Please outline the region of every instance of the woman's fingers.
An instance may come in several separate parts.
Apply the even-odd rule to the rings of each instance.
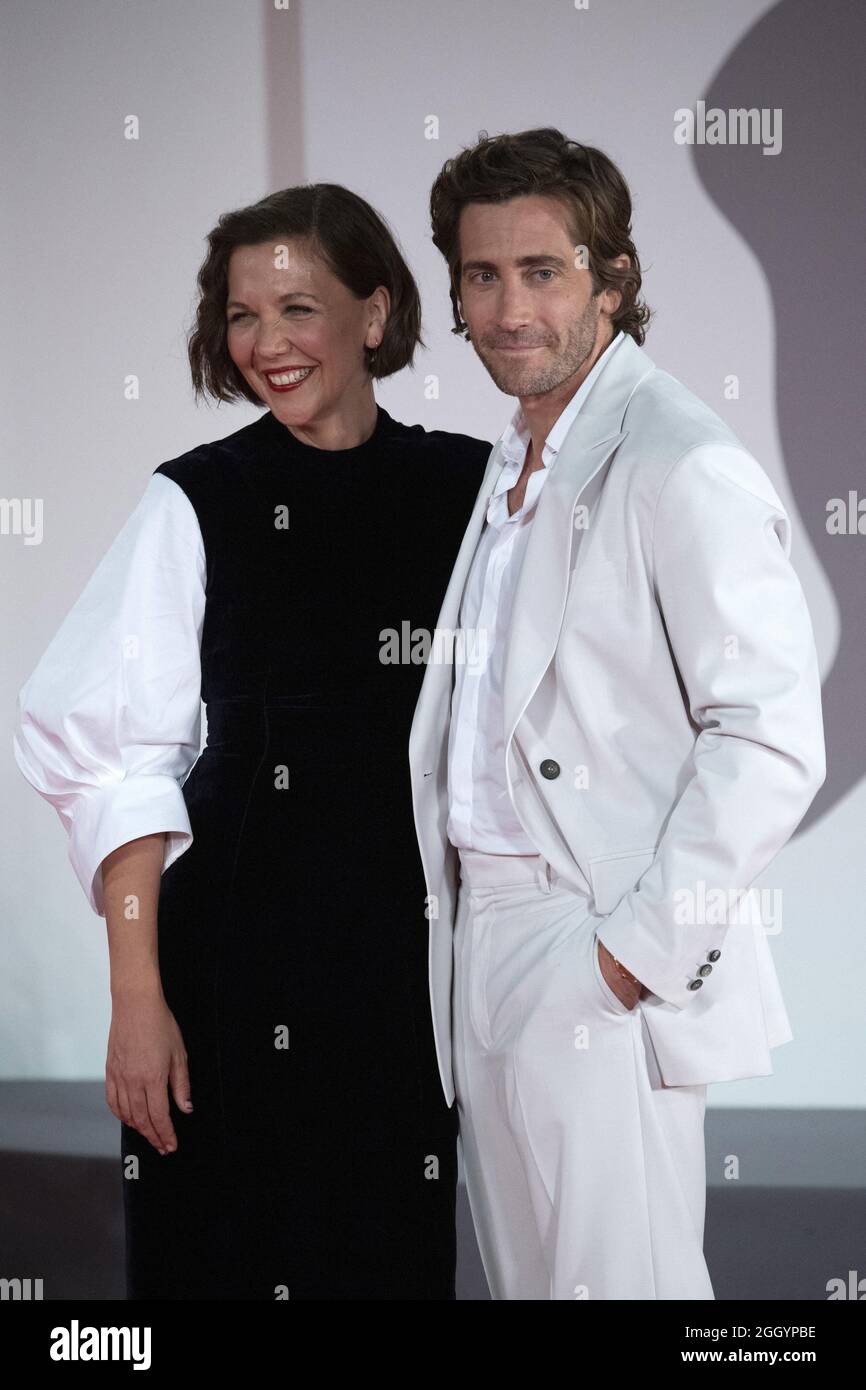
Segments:
[[[169,1108],[172,1094],[179,1108],[188,1114],[192,1111],[187,1054],[177,1022],[163,999],[146,998],[113,1012],[106,1065],[106,1098],[108,1105],[123,1123],[137,1130],[161,1154],[173,1153],[179,1145]]]
[[[179,1109],[188,1112],[192,1111],[191,1091],[187,1055],[184,1050],[173,1053],[169,1079],[169,1083],[175,1102]]]
[[[133,1122],[131,1108],[127,1088],[123,1080],[120,1076],[117,1080],[117,1094],[119,1115],[123,1123],[129,1127],[133,1127]]]
[[[176,1134],[169,1114],[167,1083],[163,1080],[149,1084],[146,1093],[146,1099],[151,1131],[157,1137],[150,1140],[162,1152],[173,1152],[177,1147]],[[150,1133],[146,1137],[151,1138]]]
[[[150,1116],[148,1102],[148,1093],[143,1082],[138,1082],[130,1094],[133,1126],[159,1151],[164,1150],[164,1145],[153,1124]]]

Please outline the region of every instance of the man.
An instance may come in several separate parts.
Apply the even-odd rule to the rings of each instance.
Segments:
[[[743,908],[750,886],[791,836],[826,775],[819,674],[808,608],[790,560],[791,523],[766,473],[721,419],[645,354],[639,259],[630,237],[631,201],[623,176],[605,155],[544,128],[482,141],[445,164],[431,192],[434,239],[449,265],[456,330],[465,332],[499,389],[519,399],[513,418],[493,451],[440,613],[436,631],[461,635],[454,661],[429,660],[412,727],[410,758],[417,826],[429,897],[431,995],[443,1088],[458,1107],[468,1192],[493,1299],[713,1299],[702,1247],[706,1185],[703,1127],[707,1083],[773,1073],[769,1051],[792,1037],[764,931]]]

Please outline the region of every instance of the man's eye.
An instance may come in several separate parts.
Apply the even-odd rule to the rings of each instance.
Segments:
[[[540,275],[544,275],[552,277],[555,275],[555,270],[549,268],[539,268],[533,273]],[[471,277],[477,282],[482,282],[482,277],[495,274],[493,272],[483,271]]]

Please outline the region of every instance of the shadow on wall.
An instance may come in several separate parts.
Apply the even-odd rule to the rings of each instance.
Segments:
[[[848,507],[850,489],[863,495],[864,314],[860,267],[862,234],[866,223],[862,139],[862,56],[866,48],[866,7],[861,0],[784,0],[761,19],[729,56],[704,95],[707,109],[782,108],[781,150],[766,156],[760,144],[692,145],[697,174],[716,205],[746,240],[766,273],[773,299],[777,348],[776,391],[780,442],[791,488],[814,550],[830,581],[840,612],[840,647],[823,687],[828,776],[800,825],[801,831],[836,804],[866,774],[866,720],[862,715],[866,673],[866,535],[857,535],[856,499],[846,535],[827,531],[828,502],[836,497]]]

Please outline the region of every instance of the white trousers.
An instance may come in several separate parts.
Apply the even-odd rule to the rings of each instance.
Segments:
[[[467,1190],[486,1277],[494,1300],[597,1300],[714,1299],[702,1246],[706,1192],[704,1133],[706,1085],[666,1087],[661,1079],[639,1001],[630,1011],[605,982],[598,962],[596,938],[586,899],[561,881],[541,856],[491,855],[461,850],[461,879],[454,939],[453,1034],[455,1088]]]

